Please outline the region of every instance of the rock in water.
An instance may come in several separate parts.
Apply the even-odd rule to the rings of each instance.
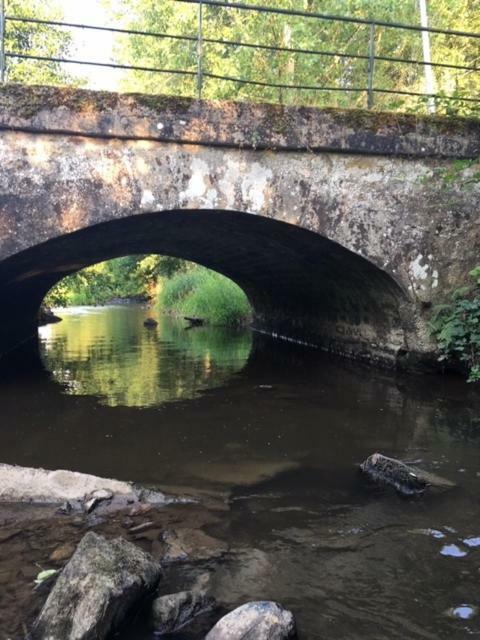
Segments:
[[[143,323],[145,327],[149,328],[153,328],[157,327],[158,323],[155,319],[151,318],[147,318]]]
[[[99,477],[67,470],[47,470],[39,468],[31,468],[5,464],[0,463],[0,502],[20,502],[54,504],[62,504],[62,513],[68,513],[81,505],[87,513],[101,503],[105,503],[115,508],[124,508],[129,504],[142,502],[160,506],[177,500],[168,497],[160,492],[151,490],[129,482]]]
[[[360,465],[360,469],[370,477],[374,481],[393,486],[401,494],[407,496],[419,496],[423,494],[428,487],[443,489],[453,488],[455,484],[434,474],[422,470],[414,466],[408,465],[401,461],[383,455],[379,453],[375,453],[371,455]]]
[[[109,540],[90,531],[83,537],[74,554],[60,574],[34,626],[33,636],[35,640],[103,640],[110,632],[118,627],[131,605],[145,594],[155,588],[161,575],[161,567],[151,556],[131,543],[120,538]]]
[[[107,489],[97,489],[90,494],[85,497],[83,505],[84,509],[86,513],[90,513],[100,502],[107,500],[111,500],[113,497],[113,492]]]
[[[287,640],[296,636],[295,622],[292,613],[275,602],[267,601],[249,602],[239,607],[222,618],[207,635],[205,640]]]
[[[215,602],[213,598],[200,591],[195,591],[191,590],[162,596],[154,600],[152,608],[152,614],[155,632],[163,634],[173,633],[184,627],[192,621],[196,617],[214,608]]]

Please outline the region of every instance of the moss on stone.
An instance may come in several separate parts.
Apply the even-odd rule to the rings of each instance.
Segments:
[[[222,142],[228,139],[230,127],[241,120],[243,139],[235,138],[235,146],[251,145],[255,148],[278,148],[285,145],[304,146],[304,134],[308,131],[312,138],[312,146],[324,144],[323,139],[328,137],[344,151],[353,146],[358,150],[359,139],[363,150],[378,153],[402,153],[393,142],[398,138],[400,147],[411,153],[409,144],[403,145],[402,138],[406,133],[412,134],[419,147],[428,147],[427,155],[435,155],[436,137],[444,136],[475,140],[480,139],[480,121],[471,118],[435,116],[332,108],[297,107],[268,103],[252,103],[225,101],[200,101],[187,97],[133,93],[124,95],[109,92],[84,90],[75,87],[31,86],[11,84],[0,87],[0,107],[8,121],[10,117],[28,120],[35,118],[40,112],[54,112],[62,107],[75,114],[87,113],[98,117],[97,128],[102,129],[101,119],[107,112],[118,112],[135,120],[166,116],[170,119],[192,112],[193,106],[197,118],[210,125],[218,125]],[[468,157],[474,157],[477,145],[470,143],[468,147],[473,148]]]
[[[185,113],[190,109],[195,101],[193,98],[186,97],[151,94],[132,93],[127,95],[140,105],[144,106],[157,113],[161,113],[165,111],[172,111],[175,113]]]
[[[19,117],[27,119],[33,117],[43,110],[51,110],[64,106],[75,112],[82,112],[96,110],[100,112],[109,108],[115,108],[118,103],[118,94],[109,92],[99,91],[94,92],[73,87],[58,87],[34,85],[8,84],[0,87],[0,108],[8,108],[11,113]]]

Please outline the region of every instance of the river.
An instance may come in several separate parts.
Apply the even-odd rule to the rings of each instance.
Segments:
[[[218,501],[224,506],[201,525],[203,531],[229,548],[227,555],[178,565],[166,579],[180,584],[204,569],[212,572],[213,589],[225,610],[251,599],[276,599],[295,614],[301,640],[340,639],[418,639],[461,638],[480,635],[479,597],[480,543],[480,393],[459,379],[439,376],[395,375],[336,360],[312,348],[283,343],[251,332],[204,327],[187,330],[184,322],[160,316],[157,328],[144,328],[143,322],[152,312],[136,305],[98,308],[74,308],[60,312],[63,322],[40,328],[41,351],[46,373],[0,382],[1,423],[0,442],[1,462],[49,468],[65,468],[138,482]],[[391,491],[371,487],[359,474],[356,465],[374,451],[411,461],[457,483],[458,488],[446,493],[407,501]],[[36,572],[46,529],[39,528],[24,542],[14,567],[0,536],[0,618],[14,615],[13,580],[29,583]],[[147,624],[135,623],[126,638],[151,639]],[[0,640],[11,637],[3,625]],[[23,544],[20,531],[16,544]]]

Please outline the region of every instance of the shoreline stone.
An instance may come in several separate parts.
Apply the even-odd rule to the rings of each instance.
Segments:
[[[204,640],[284,640],[293,639],[296,635],[296,627],[293,615],[279,604],[271,601],[257,601],[244,604],[223,617],[217,623],[206,636]]]
[[[32,468],[6,464],[0,464],[0,503],[24,503],[46,505],[61,505],[62,512],[68,513],[76,509],[90,512],[100,504],[109,509],[120,509],[136,503],[145,503],[160,506],[183,500],[167,496],[161,492],[148,489],[134,483],[96,476],[68,470],[48,470],[40,468]]]
[[[58,577],[35,623],[33,631],[33,640],[103,640],[112,631],[118,628],[129,609],[133,604],[155,588],[160,578],[162,571],[160,564],[151,556],[135,545],[121,538],[109,540],[93,532],[88,532],[82,539],[73,555]]]

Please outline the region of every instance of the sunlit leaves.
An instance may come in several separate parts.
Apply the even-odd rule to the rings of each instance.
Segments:
[[[365,107],[368,60],[343,57],[339,53],[368,56],[370,25],[246,11],[204,6],[203,12],[203,97],[214,99],[258,100],[305,105],[355,107]],[[197,5],[165,0],[159,3],[154,0],[125,0],[119,3],[105,0],[125,27],[197,38]],[[274,5],[281,8],[409,24],[420,24],[417,0],[347,0],[340,4],[334,0],[275,0]],[[126,36],[119,42],[118,54],[124,63],[197,72],[196,41],[189,41]],[[475,104],[462,101],[462,97],[477,95],[480,84],[479,73],[435,68],[438,113],[469,114],[475,111]],[[430,0],[429,5],[430,26],[451,29],[480,31],[480,13],[477,2],[463,0],[453,3],[448,0]],[[423,61],[421,32],[395,29],[376,25],[374,37],[376,56]],[[374,76],[374,88],[422,93],[424,89],[423,66],[377,59]],[[172,74],[151,74],[144,72],[129,72],[124,79],[122,89],[182,95],[196,95],[196,78]],[[479,62],[479,40],[431,34],[432,61],[474,66]],[[421,97],[375,93],[375,107],[425,112],[428,102]],[[321,51],[332,55],[303,54],[292,52],[279,52],[228,45],[226,41]],[[266,87],[208,77],[208,74],[280,84],[325,87],[321,90]],[[212,44],[208,39],[223,40]],[[339,91],[326,90],[337,86]]]
[[[439,360],[444,361],[451,359],[456,359],[465,364],[469,372],[469,382],[480,381],[480,267],[477,267],[470,272],[470,276],[476,281],[472,287],[463,287],[453,292],[450,304],[439,305],[434,308],[431,320],[432,333],[436,337],[441,354]]]
[[[63,28],[31,23],[24,23],[7,19],[5,35],[5,52],[11,54],[19,54],[61,58],[67,56],[71,41],[71,34]],[[17,82],[33,84],[56,84],[69,82],[71,79],[60,63],[25,59],[8,56],[6,67],[6,80],[10,82]],[[61,3],[51,0],[45,2],[41,0],[6,0],[6,15],[12,17],[31,18],[49,20],[62,20]]]

